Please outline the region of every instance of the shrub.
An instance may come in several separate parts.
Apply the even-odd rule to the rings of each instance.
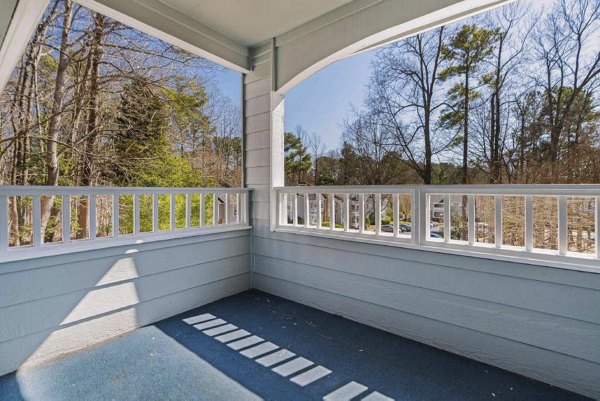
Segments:
[[[328,221],[323,221],[321,225],[323,227],[330,227],[330,222]],[[339,228],[342,229],[344,225],[337,223],[335,225],[335,228]]]

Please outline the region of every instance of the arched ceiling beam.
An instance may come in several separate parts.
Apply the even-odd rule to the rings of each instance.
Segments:
[[[274,59],[276,75],[276,87],[279,92],[284,93],[312,74],[331,63],[353,54],[441,25],[508,3],[514,0],[356,0],[275,38],[276,57]],[[260,53],[261,47],[254,50],[255,54]]]
[[[2,90],[8,81],[14,68],[34,33],[41,18],[48,4],[48,0],[21,0],[17,1],[9,0],[0,4],[0,11],[3,15],[0,28],[1,32],[0,41],[0,90]]]

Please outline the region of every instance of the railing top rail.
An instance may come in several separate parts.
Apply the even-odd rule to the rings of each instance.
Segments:
[[[483,185],[388,185],[362,186],[297,186],[279,187],[275,188],[277,191],[285,193],[318,193],[409,193],[418,190],[427,193],[483,194],[524,195],[581,195],[596,196],[600,195],[600,184],[487,184]]]
[[[49,195],[79,195],[92,194],[99,195],[122,194],[126,195],[137,194],[185,194],[190,193],[194,194],[209,193],[246,193],[251,190],[247,188],[210,188],[176,187],[91,187],[69,186],[0,186],[0,195],[8,196]]]
[[[291,193],[295,192],[300,193],[327,193],[331,192],[336,193],[385,193],[386,191],[391,192],[403,192],[410,193],[419,187],[417,186],[404,185],[392,186],[380,186],[363,185],[359,186],[297,186],[275,187],[276,191]]]

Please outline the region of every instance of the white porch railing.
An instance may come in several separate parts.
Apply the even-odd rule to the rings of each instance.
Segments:
[[[277,230],[309,233],[315,235],[345,238],[436,250],[461,251],[472,251],[478,254],[504,256],[571,264],[578,264],[599,267],[600,247],[596,234],[600,229],[600,185],[470,185],[466,186],[375,186],[285,187],[276,188],[278,203]]]
[[[32,250],[67,247],[75,243],[108,243],[119,239],[153,238],[176,232],[190,232],[216,231],[248,225],[248,190],[223,188],[144,188],[33,186],[0,186],[0,256],[20,250],[32,255]]]

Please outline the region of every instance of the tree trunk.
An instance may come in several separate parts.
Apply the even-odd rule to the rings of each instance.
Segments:
[[[46,142],[46,164],[47,172],[46,185],[51,186],[57,186],[59,177],[58,143],[61,118],[63,107],[65,84],[69,62],[68,52],[69,44],[69,36],[71,28],[72,0],[64,0],[63,25],[61,36],[61,42],[53,96],[53,100],[50,118],[48,124],[48,132]],[[43,197],[41,206],[42,224],[42,232],[44,232],[49,220],[54,200],[53,196]],[[63,233],[63,235],[68,235],[68,233]]]
[[[501,115],[500,94],[500,90],[499,86],[496,93],[495,112],[495,121],[496,125],[495,130],[494,144],[495,152],[495,156],[494,160],[495,164],[495,183],[499,184],[502,183],[501,170],[502,159],[501,138]]]
[[[424,184],[428,185],[432,183],[432,155],[431,140],[430,123],[430,119],[431,113],[429,104],[427,104],[425,108],[424,125],[424,140],[425,152],[424,169],[423,176]]]
[[[11,185],[17,185],[18,179],[18,161],[20,150],[20,123],[16,118],[19,111],[15,110],[17,102],[11,102],[11,108],[10,112],[13,131],[15,136],[14,143],[14,149],[12,154],[10,180]],[[10,205],[10,232],[12,236],[14,246],[19,246],[20,244],[19,221],[17,203],[17,197],[14,197]],[[17,99],[22,96],[23,84],[23,77],[25,72],[25,68],[22,64],[18,74],[18,76],[15,91],[15,98]]]
[[[468,184],[468,154],[469,120],[469,89],[470,91],[469,82],[469,71],[467,70],[465,77],[464,109],[463,132],[463,150],[462,173],[462,184]]]
[[[469,115],[469,71],[467,70],[465,77],[464,111],[463,132],[464,137],[463,140],[463,152],[462,175],[462,185],[468,185],[468,155]],[[468,207],[467,196],[462,196],[462,232],[461,239],[468,239],[468,220],[467,211]],[[450,218],[450,216],[445,216],[445,218]]]
[[[95,164],[95,146],[98,134],[98,122],[100,91],[100,84],[99,80],[100,68],[100,64],[103,54],[104,29],[106,24],[106,18],[100,14],[94,14],[95,25],[93,41],[91,46],[90,55],[90,60],[91,66],[90,73],[88,105],[87,134],[84,146],[84,154],[81,184],[84,186],[89,186],[93,185]],[[84,197],[80,198],[78,217],[78,230],[77,237],[81,238],[85,237],[88,230],[89,198]]]

